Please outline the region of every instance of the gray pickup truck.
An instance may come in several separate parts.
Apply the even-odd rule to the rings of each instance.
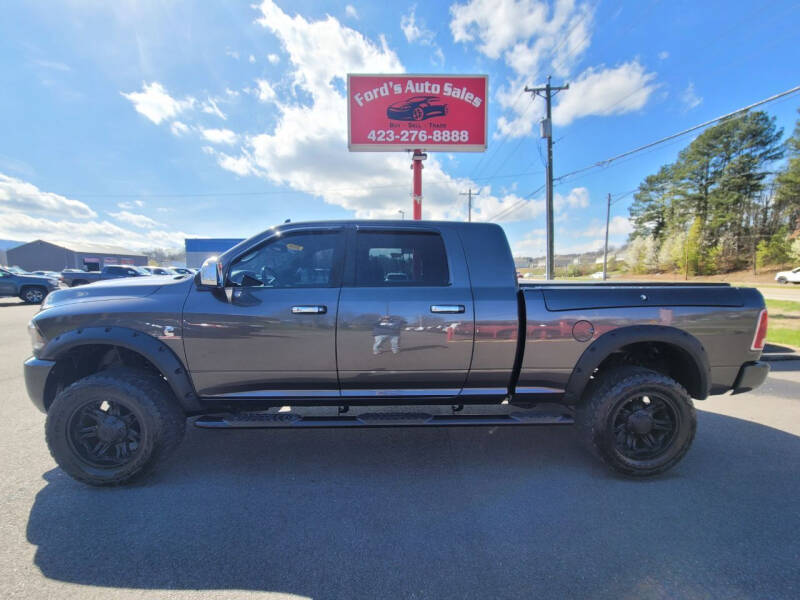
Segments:
[[[150,276],[150,273],[138,267],[123,265],[108,265],[97,271],[86,271],[66,270],[61,273],[61,278],[64,283],[70,287],[84,285],[98,281],[128,277],[137,277]]]
[[[720,284],[518,284],[511,252],[501,227],[490,224],[442,222],[350,221],[283,224],[242,242],[217,258],[209,259],[195,278],[141,278],[119,279],[52,293],[29,325],[34,354],[24,366],[27,390],[36,407],[47,413],[46,439],[58,464],[74,478],[93,485],[121,484],[146,472],[180,443],[188,416],[197,427],[215,429],[258,428],[575,424],[588,447],[613,469],[631,476],[653,475],[674,466],[689,449],[697,427],[692,398],[754,389],[766,379],[768,366],[760,361],[768,318],[759,291]]]

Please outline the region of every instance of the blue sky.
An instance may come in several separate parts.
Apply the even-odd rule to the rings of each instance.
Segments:
[[[184,236],[246,237],[291,217],[293,221],[314,219],[398,217],[398,210],[411,211],[409,159],[403,153],[347,153],[343,80],[348,72],[481,73],[489,74],[489,148],[486,153],[431,153],[423,175],[423,213],[426,218],[466,219],[466,199],[457,193],[480,187],[473,218],[487,220],[498,214],[517,254],[540,255],[544,248],[544,193],[529,194],[544,184],[543,145],[537,127],[544,103],[520,91],[552,74],[554,83],[570,82],[572,88],[557,97],[554,105],[555,175],[578,169],[800,84],[798,30],[800,7],[793,1],[753,2],[465,0],[427,3],[323,2],[147,1],[119,0],[108,3],[78,1],[5,3],[0,37],[0,238],[96,241],[138,248],[182,246]],[[556,252],[595,250],[601,244],[606,194],[629,192],[692,139],[688,136],[610,166],[567,179],[556,186]],[[794,125],[800,94],[765,107],[789,133]],[[629,196],[614,204],[611,241],[619,245],[626,239]]]

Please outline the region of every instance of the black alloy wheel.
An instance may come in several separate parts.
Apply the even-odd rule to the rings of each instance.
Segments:
[[[74,479],[91,485],[102,486],[125,484],[146,475],[159,463],[168,457],[179,444],[185,432],[185,416],[170,387],[163,378],[153,373],[121,367],[89,375],[77,381],[59,393],[48,408],[45,430],[50,452],[60,467]]]
[[[647,395],[635,395],[619,404],[611,421],[616,449],[621,455],[634,460],[648,460],[656,458],[665,452],[673,441],[679,424],[679,413],[672,404],[672,400],[666,395],[651,393]]]
[[[598,374],[598,378],[587,391],[585,397],[576,412],[576,423],[583,441],[596,456],[613,469],[626,475],[637,477],[654,475],[670,469],[683,458],[691,446],[696,430],[696,415],[691,398],[685,388],[671,377],[653,370],[636,366],[621,366]]]
[[[92,401],[77,408],[71,416],[67,429],[70,446],[77,456],[92,467],[101,468],[122,466],[129,462],[136,456],[142,435],[142,425],[131,410],[120,402]]]

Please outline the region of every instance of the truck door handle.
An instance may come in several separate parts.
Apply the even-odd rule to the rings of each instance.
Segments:
[[[327,306],[323,305],[303,305],[299,306],[293,306],[291,310],[293,314],[325,314],[327,311]]]
[[[443,313],[448,314],[465,313],[465,305],[430,305],[430,311],[434,313]]]

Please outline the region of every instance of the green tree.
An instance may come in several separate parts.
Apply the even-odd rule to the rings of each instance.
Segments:
[[[757,263],[760,268],[769,265],[783,266],[790,263],[792,259],[792,241],[785,226],[769,238],[760,241],[758,245],[756,256]]]
[[[731,117],[706,130],[680,152],[675,163],[664,166],[641,183],[630,208],[634,229],[630,239],[652,237],[658,253],[655,261],[661,269],[668,264],[684,264],[676,260],[675,240],[682,235],[689,245],[690,271],[703,274],[742,268],[752,254],[752,240],[775,233],[786,218],[775,213],[778,206],[768,185],[772,165],[784,155],[785,147],[781,144],[782,130],[776,127],[774,118],[761,111]],[[641,260],[637,268],[648,269]],[[796,145],[800,152],[800,133]],[[786,200],[783,205],[791,206],[793,202]]]
[[[800,231],[800,119],[797,120],[793,134],[787,141],[786,145],[789,155],[789,159],[785,168],[777,177],[777,183],[775,205],[775,211],[784,217],[791,231],[797,235]]]

